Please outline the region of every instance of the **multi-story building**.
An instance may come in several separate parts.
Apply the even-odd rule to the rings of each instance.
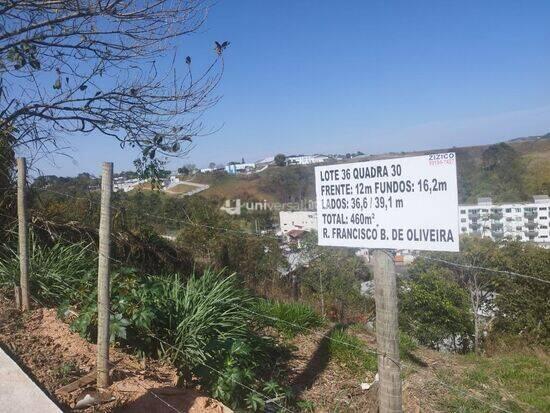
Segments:
[[[494,204],[491,198],[479,198],[476,205],[459,205],[459,224],[461,234],[468,234],[491,238],[495,240],[507,239],[540,243],[550,246],[550,234],[549,230],[550,220],[549,214],[550,210],[550,198],[546,195],[537,195],[533,197],[533,202],[525,203]]]
[[[291,155],[286,158],[287,165],[308,165],[322,163],[331,159],[327,156],[321,155]]]
[[[225,166],[225,171],[229,174],[236,174],[240,172],[245,172],[254,170],[256,168],[256,164],[254,163],[230,163]]]

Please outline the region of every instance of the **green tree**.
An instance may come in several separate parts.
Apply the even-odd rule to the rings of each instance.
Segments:
[[[530,278],[500,274],[498,278],[495,301],[495,331],[510,334],[519,334],[529,340],[550,345],[550,283],[550,250],[526,243],[512,242],[501,248],[502,260],[499,267],[500,269],[546,280],[546,283]]]
[[[286,164],[286,157],[284,154],[280,153],[275,156],[274,161],[277,166],[285,166]]]
[[[470,310],[474,323],[474,350],[478,353],[481,349],[481,343],[484,325],[487,317],[494,309],[494,303],[493,299],[496,286],[495,282],[496,278],[493,272],[484,270],[481,268],[496,268],[502,259],[499,245],[488,238],[464,237],[460,241],[460,254],[446,253],[433,254],[437,258],[460,264],[462,266],[447,266],[443,263],[431,261],[428,265],[435,269],[450,271],[454,279],[468,294]]]
[[[278,168],[271,171],[261,183],[261,189],[269,193],[273,193],[280,202],[293,202],[308,199],[313,199],[315,194],[314,179],[314,168],[301,166],[289,166],[285,168]]]
[[[411,279],[404,282],[400,290],[400,323],[403,330],[417,339],[422,344],[438,350],[447,340],[455,350],[460,347],[466,350],[473,335],[473,320],[469,308],[468,296],[465,290],[458,285],[449,270],[440,270],[433,268],[413,268],[411,272]]]

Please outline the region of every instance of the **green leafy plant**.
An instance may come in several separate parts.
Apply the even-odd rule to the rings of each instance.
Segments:
[[[412,274],[411,279],[404,283],[401,293],[400,323],[403,330],[419,341],[419,343],[433,348],[438,349],[446,339],[451,339],[460,348],[468,348],[472,340],[473,330],[473,320],[469,307],[469,300],[466,291],[459,286],[445,270],[429,269]]]
[[[79,375],[80,371],[77,365],[74,361],[68,361],[70,362],[65,362],[55,368],[53,372],[56,378],[58,378],[62,384],[66,384],[70,382]]]
[[[259,314],[258,318],[258,322],[275,328],[284,335],[289,338],[301,333],[305,332],[309,329],[316,328],[322,324],[322,318],[310,307],[301,303],[289,303],[278,301],[259,300],[254,307],[254,312]]]
[[[255,301],[242,286],[235,274],[228,275],[223,272],[208,271],[187,277],[180,275],[144,275],[131,268],[115,268],[111,272],[110,342],[120,341],[130,345],[141,354],[160,355],[173,363],[183,380],[199,380],[214,396],[234,407],[258,411],[265,407],[256,392],[264,391],[271,396],[287,398],[286,393],[271,375],[266,375],[264,367],[277,356],[273,342],[256,334],[253,329],[255,325],[250,309]],[[53,306],[57,305],[60,317],[71,319],[71,329],[92,341],[97,337],[97,310],[96,263],[90,246],[85,244],[42,246],[33,239],[31,256],[31,289],[33,294]],[[15,250],[10,250],[8,259],[0,261],[0,282],[10,284],[14,282],[14,274],[18,274],[18,262]]]
[[[31,273],[30,282],[31,293],[47,304],[58,305],[62,302],[79,302],[90,294],[90,285],[94,285],[93,281],[97,275],[96,262],[93,253],[93,246],[85,243],[78,243],[70,245],[57,243],[50,247],[46,247],[38,243],[35,236],[31,233],[29,263]],[[19,272],[19,261],[17,249],[13,247],[6,247],[6,258],[0,261],[0,283],[6,285],[13,285]]]

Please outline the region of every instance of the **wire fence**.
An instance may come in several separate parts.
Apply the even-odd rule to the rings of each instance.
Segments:
[[[418,257],[454,267],[487,272],[511,277],[515,277],[532,280],[546,284],[550,284],[550,280],[530,275],[522,274],[517,272],[471,265],[442,259],[436,257],[419,254]],[[214,230],[227,233],[237,233],[244,236],[252,236],[280,240],[280,237],[270,235],[253,233],[241,230],[212,226],[192,221],[189,217],[185,220],[152,214],[142,211],[143,215],[162,220]],[[470,389],[463,389],[446,382],[434,375],[434,379],[442,386],[459,393],[466,397],[471,398],[495,410],[505,412],[509,411],[487,400],[475,393]],[[257,317],[261,317],[293,326],[300,331],[307,331],[312,334],[318,334],[319,330],[309,328],[269,315],[256,312],[249,308],[235,304],[240,308]],[[278,403],[261,392],[238,381],[233,377],[227,376],[237,385],[260,396],[265,403],[272,403],[284,411],[292,411],[286,407]],[[354,349],[378,356],[386,356],[366,346],[359,346],[336,339],[321,332],[322,337]],[[151,389],[142,387],[169,408],[177,412],[182,411],[158,395]],[[79,197],[39,187],[40,191],[48,192],[75,199],[82,199],[87,201],[100,202],[89,198]],[[413,371],[420,372],[420,368],[409,363],[389,359],[401,368],[407,367]],[[183,351],[150,332],[149,336],[160,343],[173,349],[177,352]],[[203,366],[219,375],[225,374],[221,371],[202,361]],[[117,264],[124,264],[123,262],[112,257],[101,255]],[[31,296],[32,300],[40,306],[48,307],[35,297]],[[58,240],[71,244],[72,242],[57,235]],[[122,212],[121,208],[113,207],[113,210]],[[29,221],[30,226],[41,227]],[[9,218],[13,217],[0,213],[0,215]],[[526,406],[534,409],[534,407],[527,405]],[[69,285],[60,280],[68,287]]]
[[[193,226],[228,233],[235,233],[240,235],[266,239],[272,239],[280,241],[282,237],[265,234],[260,234],[236,229],[213,226],[192,221],[189,217],[185,220],[152,214],[142,211],[140,212],[144,215],[153,218],[172,222],[176,222],[188,226]],[[483,267],[446,260],[424,254],[417,254],[417,256],[427,260],[438,262],[456,267],[474,270],[483,271],[534,280],[546,284],[550,284],[550,281],[539,277],[523,274],[516,272]],[[91,199],[72,195],[44,188],[37,188],[37,190],[52,193],[74,199],[90,201]],[[111,206],[112,209],[119,212],[124,212],[120,207]],[[92,200],[98,207],[100,202],[97,200]]]
[[[261,397],[265,403],[271,403],[282,409],[282,411],[292,412],[289,409],[273,400],[274,399],[240,382],[233,377],[220,371],[203,361],[197,361],[202,365],[208,369],[228,378],[236,384],[247,390],[251,391]],[[153,389],[146,388],[138,382],[141,387],[152,394],[164,404],[173,410],[181,413],[185,413],[178,409],[167,401],[161,398],[159,395],[155,394]],[[183,351],[155,335],[150,330],[148,335],[156,340],[160,343],[173,349],[177,352],[181,352]],[[29,295],[32,300],[40,307],[47,308],[47,305],[32,295]],[[111,257],[103,255],[97,250],[97,253],[117,264],[123,264],[122,262]],[[71,289],[74,288],[59,278],[56,280],[66,287]],[[72,242],[60,236],[56,238],[71,245]],[[109,308],[109,313],[114,316],[118,315]],[[30,222],[29,224],[41,228],[36,224]],[[10,217],[1,213],[0,215]]]

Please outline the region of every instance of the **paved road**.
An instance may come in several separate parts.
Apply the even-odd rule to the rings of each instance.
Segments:
[[[5,413],[24,413],[28,412],[53,413],[60,413],[62,412],[44,393],[20,368],[0,347],[0,412]]]

